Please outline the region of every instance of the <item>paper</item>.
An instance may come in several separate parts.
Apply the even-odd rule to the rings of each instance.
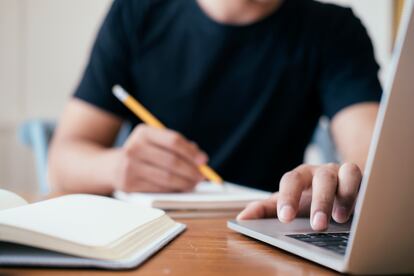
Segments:
[[[203,209],[210,209],[231,208],[235,209],[244,207],[250,201],[266,199],[271,193],[226,182],[222,185],[217,185],[210,182],[201,182],[196,187],[194,191],[186,193],[126,193],[118,191],[114,194],[115,198],[142,205],[166,209],[180,209],[184,208]]]
[[[35,232],[54,237],[64,240],[88,246],[105,246],[145,224],[166,214],[161,210],[140,207],[127,204],[127,203],[104,197],[91,195],[69,195],[57,198],[11,209],[5,210],[0,212],[0,225],[6,225]]]
[[[4,190],[0,189],[0,210],[3,210],[13,208],[24,205],[28,204],[25,200],[16,194],[9,191]]]

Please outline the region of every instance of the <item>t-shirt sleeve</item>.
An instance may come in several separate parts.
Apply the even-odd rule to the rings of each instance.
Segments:
[[[322,111],[328,118],[333,118],[335,114],[344,108],[354,104],[365,102],[379,102],[381,98],[382,90],[378,77],[379,67],[375,59],[372,44],[366,30],[359,19],[355,17],[351,9],[342,9],[340,14],[334,19],[335,23],[331,24],[327,33],[323,49],[320,87]]]
[[[130,88],[130,78],[129,65],[130,55],[129,30],[131,27],[128,23],[129,14],[128,7],[126,7],[126,1],[120,0],[116,0],[112,5],[99,31],[93,46],[88,63],[80,82],[73,96],[104,110],[114,114],[122,118],[126,117],[125,109],[122,105],[112,94],[112,88],[115,84],[119,84],[126,89]]]

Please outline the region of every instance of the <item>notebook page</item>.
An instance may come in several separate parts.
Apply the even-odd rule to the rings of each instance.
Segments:
[[[267,198],[271,193],[259,190],[245,187],[227,182],[222,185],[218,185],[205,181],[199,183],[193,191],[185,193],[130,193],[116,192],[114,196],[122,200],[139,203],[150,206],[152,202],[158,201],[181,202],[220,202],[243,201],[258,200]]]
[[[3,211],[0,211],[0,224],[21,228],[37,232],[80,244],[91,246],[104,246],[116,240],[124,235],[145,224],[166,214],[160,210],[136,206],[109,198],[91,195],[68,195],[57,198]]]
[[[28,204],[25,200],[16,194],[9,191],[0,189],[0,210],[4,210],[6,209],[13,208],[24,205]]]

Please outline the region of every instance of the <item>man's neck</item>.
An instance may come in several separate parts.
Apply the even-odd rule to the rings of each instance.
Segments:
[[[245,25],[253,23],[269,15],[279,8],[280,4],[285,0],[196,0],[202,10],[212,19],[220,23],[239,25]]]

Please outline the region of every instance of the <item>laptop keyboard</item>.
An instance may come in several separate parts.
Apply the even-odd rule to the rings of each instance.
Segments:
[[[335,233],[329,232],[327,233],[315,233],[299,234],[295,234],[285,235],[287,236],[307,243],[333,251],[344,256],[349,236],[349,232],[345,232]]]

